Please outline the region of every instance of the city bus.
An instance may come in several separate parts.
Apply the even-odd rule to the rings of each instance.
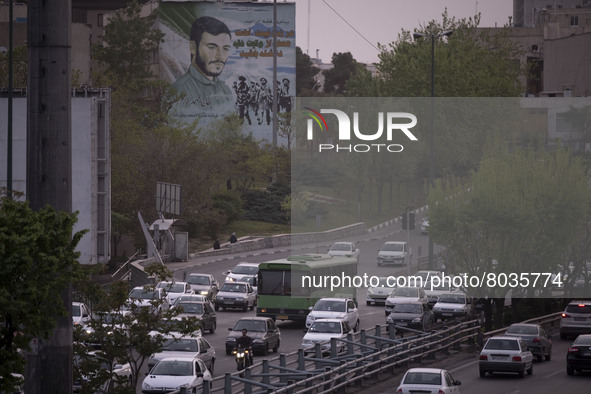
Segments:
[[[353,298],[356,302],[356,288],[351,282],[357,274],[358,261],[355,257],[337,256],[331,256],[327,254],[304,254],[291,256],[281,259],[259,263],[258,284],[257,316],[270,317],[274,319],[283,320],[305,321],[309,308],[315,304],[318,299],[325,297],[340,297]]]

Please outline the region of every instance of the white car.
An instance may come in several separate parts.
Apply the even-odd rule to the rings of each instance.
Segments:
[[[432,368],[411,368],[404,375],[396,391],[397,394],[423,393],[454,394],[460,394],[459,386],[462,384],[460,381],[454,379],[448,371],[444,369]]]
[[[165,393],[180,390],[185,387],[187,393],[203,392],[203,384],[210,384],[213,379],[211,374],[202,360],[190,357],[172,357],[163,359],[154,366],[142,382],[142,394]]]
[[[90,320],[91,315],[90,310],[86,304],[79,302],[72,302],[72,317],[73,325],[83,325]]]
[[[479,362],[479,367],[480,377],[485,377],[486,373],[501,372],[516,372],[522,379],[525,374],[532,375],[533,371],[533,355],[522,338],[505,336],[489,337],[480,353]]]
[[[148,286],[139,286],[133,288],[130,292],[126,304],[129,308],[133,305],[140,307],[150,307],[156,314],[168,309],[170,305],[166,296],[165,290],[161,288],[152,288]]]
[[[378,253],[377,261],[377,265],[380,266],[390,264],[398,264],[407,265],[411,263],[412,257],[412,253],[410,247],[407,242],[397,241],[388,241],[383,244]]]
[[[215,364],[216,354],[215,350],[211,344],[203,337],[182,337],[178,338],[173,336],[168,336],[160,352],[152,354],[148,361],[148,368],[151,369],[156,363],[165,358],[176,357],[183,357],[198,358],[202,360],[206,365],[211,374],[213,374]]]
[[[385,304],[385,302],[388,297],[395,288],[395,281],[390,277],[379,277],[378,280],[377,286],[373,287],[368,287],[366,295],[366,305],[377,304]]]
[[[335,242],[329,249],[327,253],[332,256],[338,256],[355,257],[359,261],[360,250],[356,246],[354,242]]]
[[[257,295],[249,282],[226,282],[221,287],[215,299],[214,306],[215,311],[219,311],[220,306],[223,310],[229,308],[237,308],[245,311],[249,308],[253,310],[257,301]]]
[[[429,306],[432,307],[436,304],[441,296],[445,294],[450,292],[457,291],[457,288],[453,287],[449,281],[443,281],[435,280],[431,281],[425,282],[423,287],[428,298]]]
[[[427,304],[428,304],[428,299],[426,294],[423,288],[417,287],[397,287],[391,293],[386,300],[385,305],[385,315],[388,316],[392,311],[395,305],[399,303],[405,303],[411,301],[421,302]]]
[[[456,292],[443,293],[433,307],[433,312],[435,316],[435,322],[439,319],[444,320],[456,318],[464,319],[468,319],[473,316],[472,309],[472,303],[471,298],[462,292],[456,290]]]
[[[259,268],[259,263],[254,263],[240,262],[231,270],[223,272],[225,276],[226,274],[225,282],[231,282],[244,281],[243,278],[249,278],[257,276]]]
[[[320,319],[315,321],[314,321],[305,334],[302,341],[302,348],[305,354],[314,353],[317,342],[320,344],[322,353],[325,354],[331,351],[331,338],[346,339],[349,333],[354,333],[347,321],[336,319]],[[345,343],[337,341],[337,351],[342,351],[345,347]]]
[[[358,331],[360,323],[359,318],[359,311],[353,299],[343,298],[321,298],[316,302],[314,306],[309,308],[310,311],[306,319],[306,327],[309,328],[315,320],[322,319],[333,319],[346,320],[353,329],[354,331]]]
[[[167,299],[169,305],[173,305],[175,301],[180,295],[191,294],[195,293],[190,284],[186,282],[180,282],[160,281],[156,287],[157,289],[161,288],[165,290]]]

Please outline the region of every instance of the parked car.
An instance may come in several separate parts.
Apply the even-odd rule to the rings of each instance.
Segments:
[[[591,333],[591,301],[577,300],[569,302],[563,313],[560,322],[560,335],[561,339],[565,339],[570,335],[588,334]]]
[[[433,307],[433,311],[435,316],[435,321],[440,319],[445,320],[457,318],[465,320],[471,319],[474,314],[471,297],[460,291],[456,291],[454,292],[446,293],[441,295]]]
[[[355,257],[359,261],[360,250],[359,250],[354,242],[335,242],[329,249],[327,253],[332,256],[340,256]]]
[[[243,277],[253,277],[257,276],[259,268],[259,264],[257,263],[240,262],[231,270],[223,272],[225,276],[226,274],[225,282],[230,282],[243,281]]]
[[[479,371],[481,377],[485,377],[486,373],[501,372],[510,372],[517,373],[522,379],[526,373],[532,376],[533,370],[533,354],[528,349],[527,345],[523,339],[515,337],[501,336],[497,336],[488,339],[480,353],[479,362]]]
[[[150,307],[154,312],[159,313],[168,309],[170,305],[166,296],[165,290],[161,288],[152,288],[148,286],[139,286],[134,288],[130,291],[126,305],[126,306],[130,308],[134,305],[140,307]]]
[[[221,306],[222,309],[233,308],[243,309],[245,312],[249,307],[252,311],[256,303],[256,294],[250,284],[246,282],[227,282],[222,285],[216,297],[214,304],[217,312]]]
[[[302,348],[305,354],[314,353],[317,342],[321,345],[321,350],[323,354],[329,353],[331,350],[331,338],[346,339],[349,333],[354,333],[347,321],[342,319],[319,319],[314,321],[310,327],[307,330],[302,340]],[[346,344],[337,341],[337,351],[342,351]]]
[[[428,234],[429,225],[429,221],[428,217],[426,217],[421,220],[420,230],[421,234],[425,234],[424,235]]]
[[[412,254],[409,246],[407,242],[393,241],[386,241],[378,251],[377,264],[379,266],[391,264],[399,264],[406,265],[410,264],[412,258]]]
[[[391,281],[394,286],[389,286],[389,277],[379,277],[378,280],[377,286],[373,287],[368,287],[366,295],[366,305],[377,304],[385,304],[387,298],[395,288],[395,282]]]
[[[398,326],[419,330],[426,331],[434,325],[434,318],[433,313],[425,302],[413,301],[409,302],[402,302],[395,305],[391,313],[387,316],[386,323],[388,324],[392,323]]]
[[[578,371],[591,370],[591,334],[580,334],[574,341],[568,349],[566,360],[566,369],[567,375],[573,375]]]
[[[236,341],[242,334],[242,330],[246,328],[248,332],[247,335],[253,339],[253,352],[264,355],[268,354],[270,349],[277,353],[281,340],[281,334],[279,329],[275,324],[272,318],[266,317],[245,317],[238,320],[233,328],[228,328],[229,332],[225,344],[226,354],[229,355],[236,346]]]
[[[167,299],[169,304],[170,305],[174,304],[175,300],[181,295],[188,294],[195,294],[191,287],[191,285],[186,282],[175,281],[175,282],[166,281],[162,281],[157,284],[156,289],[161,288],[165,290]]]
[[[430,368],[410,368],[404,375],[396,391],[397,394],[426,393],[449,394],[459,394],[461,382],[454,379],[450,373],[446,369]]]
[[[321,298],[316,302],[314,306],[309,308],[310,310],[306,318],[306,327],[309,328],[314,321],[318,319],[324,319],[328,318],[339,319],[343,319],[347,321],[354,331],[358,331],[360,323],[358,309],[353,299],[347,298]]]
[[[541,325],[537,324],[516,323],[509,326],[504,335],[509,336],[519,337],[523,339],[534,356],[540,361],[547,360],[551,360],[552,352],[552,341],[550,335],[548,335],[546,331]]]
[[[204,273],[192,273],[186,276],[185,280],[191,287],[195,294],[198,294],[206,296],[211,300],[215,299],[215,295],[216,295],[219,289],[219,283],[213,275]]]
[[[213,378],[203,361],[197,358],[187,357],[172,357],[163,359],[154,366],[142,382],[142,393],[147,394],[158,394],[175,391],[179,393],[181,389],[188,393],[202,392],[204,383],[210,385]]]
[[[423,288],[417,287],[396,287],[392,292],[387,298],[385,304],[385,313],[387,317],[390,314],[396,304],[401,303],[412,301],[420,302],[428,305],[428,299],[425,292]]]
[[[72,302],[72,317],[73,325],[83,325],[90,320],[91,315],[90,310],[87,305],[81,302]]]
[[[209,302],[185,300],[179,302],[174,306],[180,310],[178,317],[182,318],[192,316],[196,317],[200,324],[202,331],[208,331],[213,334],[215,332],[217,325],[217,318],[216,313]]]
[[[161,359],[172,357],[183,357],[198,358],[203,361],[212,375],[213,375],[215,366],[216,354],[214,347],[203,337],[180,337],[168,336],[160,351],[151,355],[148,361],[148,366],[151,370]]]

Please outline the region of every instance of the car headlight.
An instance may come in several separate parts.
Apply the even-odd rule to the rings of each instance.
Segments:
[[[390,316],[388,316],[386,320],[386,322],[387,324],[392,323],[393,323],[393,318]]]
[[[302,342],[302,345],[310,345],[315,343],[313,341],[308,339],[304,339]]]
[[[225,281],[229,282],[233,282],[236,280],[233,278],[229,277],[225,279],[227,280]]]
[[[236,338],[230,337],[232,338],[227,338],[227,342],[236,342]]]
[[[204,295],[204,296],[208,294],[208,291],[207,290],[203,290],[199,292],[199,294]]]
[[[395,304],[391,301],[387,299],[385,303],[386,306],[393,307],[394,305]]]
[[[421,319],[422,318],[416,317],[418,318],[414,318],[412,321],[412,323],[420,323]]]
[[[152,388],[152,386],[147,383],[143,382],[145,383],[142,383],[142,389],[144,389],[151,390]]]
[[[224,300],[224,297],[222,296],[217,296],[216,299],[219,300]]]
[[[254,338],[253,343],[264,343],[264,340],[260,339],[255,339]]]
[[[339,319],[343,319],[347,316],[344,314],[340,314],[342,315],[339,315],[335,318]]]
[[[313,321],[315,320],[315,317],[310,315],[308,315],[307,318],[308,320]]]
[[[244,299],[244,297],[237,297],[236,300],[239,301],[243,301]]]

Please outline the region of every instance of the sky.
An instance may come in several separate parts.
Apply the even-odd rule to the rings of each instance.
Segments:
[[[296,45],[313,58],[320,57],[324,63],[330,63],[333,53],[351,52],[356,61],[370,63],[379,61],[377,44],[388,44],[395,41],[402,29],[412,31],[432,20],[441,21],[441,16],[447,6],[449,17],[454,16],[458,19],[474,16],[477,12],[481,13],[480,27],[501,27],[508,22],[513,10],[513,0],[289,0],[296,3]],[[277,0],[278,4],[283,0]]]

